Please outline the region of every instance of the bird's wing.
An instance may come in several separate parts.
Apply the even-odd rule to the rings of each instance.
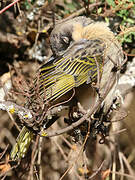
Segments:
[[[38,81],[39,87],[39,91],[41,96],[44,96],[45,100],[49,100],[50,101],[56,99],[60,97],[64,94],[70,90],[75,87],[74,77],[70,74],[68,74],[59,69],[57,69],[57,66],[53,63],[55,62],[50,62],[48,63],[43,65],[40,69],[39,82]]]
[[[33,138],[33,132],[28,129],[24,126],[19,134],[17,138],[16,143],[13,147],[11,153],[11,159],[14,160],[19,160],[24,157],[25,157],[25,153],[26,154],[31,142]]]
[[[103,64],[103,46],[102,46],[100,41],[98,42],[93,40],[93,42],[88,44],[88,42],[82,50],[82,48],[78,50],[76,48],[75,52],[69,53],[71,52],[64,54],[61,58],[53,60],[45,64],[40,68],[39,83],[39,87],[40,95],[44,95],[46,100],[50,100],[49,101],[58,99],[60,97],[75,87],[77,87],[84,83],[88,83],[96,81],[98,72],[98,68],[101,75]],[[93,50],[93,47],[97,48],[95,49],[97,50]]]

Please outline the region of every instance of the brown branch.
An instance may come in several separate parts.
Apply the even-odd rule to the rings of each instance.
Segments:
[[[64,21],[66,21],[80,15],[81,13],[82,15],[85,11],[85,7],[81,9],[72,14],[68,17],[63,20]],[[91,11],[97,6],[101,5],[103,3],[100,2],[96,2],[98,3],[94,3],[90,5],[89,6],[89,11]]]
[[[30,123],[32,119],[33,121],[36,116],[36,112],[35,114],[33,111],[18,105],[16,103],[9,101],[0,101],[0,110],[6,110],[10,115],[15,114],[17,114],[22,122],[26,123],[29,127],[29,121]],[[54,108],[48,110],[45,114],[45,118],[50,118],[50,117],[55,115],[59,115],[60,112],[65,109],[69,108],[68,106],[60,105],[56,107],[52,107]],[[16,123],[16,122],[12,119],[15,125],[17,125]],[[20,128],[17,126],[17,128],[20,132]],[[41,116],[41,118],[44,118],[44,116]],[[42,114],[44,115],[44,111]]]
[[[2,159],[2,158],[5,154],[9,146],[10,145],[7,145],[2,153],[0,153],[0,159]]]
[[[0,9],[0,14],[1,14],[8,9],[17,3],[19,0],[15,0],[15,1],[11,3],[5,7],[1,10]]]
[[[123,52],[126,56],[130,56],[135,57],[135,54],[128,54],[127,52],[123,51]]]
[[[110,171],[110,173],[118,175],[122,176],[121,175],[126,177],[129,178],[133,179],[134,180],[135,178],[135,176],[124,173],[122,173],[114,171]]]
[[[66,162],[68,161],[68,159],[65,153],[61,147],[54,138],[53,141],[55,145],[56,145],[63,157]]]
[[[61,177],[60,180],[62,180],[66,175],[73,167],[77,162],[79,158],[81,153],[83,152],[83,150],[88,138],[89,138],[89,135],[90,131],[89,133],[90,129],[90,123],[89,121],[88,130],[88,131],[85,138],[82,146],[79,152],[76,157],[78,157],[76,159],[71,165],[65,172]]]
[[[43,137],[41,137],[39,138],[38,151],[38,158],[37,162],[39,169],[39,180],[40,180],[44,179],[42,177],[42,171],[43,171],[41,163],[42,151],[42,143]]]
[[[128,161],[124,154],[121,152],[120,151],[120,155],[122,159],[125,164],[125,165],[127,168],[129,172],[129,173],[135,177],[135,174]]]
[[[31,160],[31,164],[29,173],[28,180],[33,180],[33,169],[35,161],[37,154],[37,147],[39,142],[39,138],[41,138],[37,135],[36,141],[34,147],[33,152],[32,150]]]
[[[104,160],[96,171],[96,172],[91,175],[88,180],[92,179],[92,178],[98,174],[101,170],[105,162],[105,160]]]
[[[5,110],[11,113],[12,114],[18,114],[18,116],[22,119],[23,118],[27,118],[24,116],[26,116],[26,114],[28,119],[32,118],[32,111],[31,111],[28,109],[18,105],[16,103],[9,101],[0,101],[0,108],[1,110]]]
[[[66,18],[59,21],[58,22],[58,23],[62,23],[68,20],[78,16],[84,13],[85,12],[85,8],[81,8],[81,9],[75,12]],[[90,5],[89,6],[89,11],[91,11],[97,6],[101,5],[103,3],[100,2],[96,2],[98,3],[94,3]],[[52,22],[48,24],[47,27],[43,28],[40,32],[44,32],[48,31],[52,26],[53,28],[53,23]]]
[[[109,137],[112,136],[117,135],[126,131],[128,130],[125,128],[111,133],[110,132]]]

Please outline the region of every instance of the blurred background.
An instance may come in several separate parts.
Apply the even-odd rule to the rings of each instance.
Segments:
[[[99,143],[100,136],[95,139],[87,142],[86,155],[83,150],[84,145],[82,141],[76,142],[74,138],[69,133],[49,138],[42,138],[36,135],[25,157],[20,161],[15,162],[10,160],[10,152],[22,127],[21,123],[16,124],[18,120],[17,116],[13,116],[10,112],[0,110],[0,179],[23,180],[27,179],[32,180],[56,180],[60,179],[69,180],[82,180],[86,179],[101,180],[116,180],[135,179],[135,88],[134,90],[135,82],[135,0],[103,0],[101,1],[95,0],[24,0],[19,1],[1,0],[0,3],[0,101],[2,101],[4,96],[5,100],[10,100],[24,107],[25,99],[25,92],[29,87],[40,65],[48,60],[52,53],[49,42],[50,33],[57,22],[67,18],[71,18],[82,15],[89,17],[96,21],[105,21],[114,33],[121,44],[125,55],[127,55],[127,60],[121,73],[121,77],[118,90],[122,91],[122,104],[111,128],[107,141],[103,144]],[[58,129],[62,127],[64,123],[62,117],[49,129]],[[6,95],[2,95],[8,90],[10,90]]]

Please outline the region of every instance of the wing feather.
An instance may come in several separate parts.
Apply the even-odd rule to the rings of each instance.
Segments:
[[[102,52],[101,49],[96,55],[91,52],[91,48],[89,44],[86,45],[90,47],[86,47],[85,47],[83,51],[82,50],[80,51],[77,50],[77,53],[74,52],[74,54],[69,52],[68,54],[66,51],[66,55],[64,55],[60,58],[50,61],[42,66],[41,67],[40,69],[39,86],[40,95],[43,95],[47,98],[44,100],[48,100],[50,101],[55,100],[59,98],[63,95],[65,94],[72,89],[79,86],[84,83],[87,83],[96,81],[97,77],[97,61],[98,63],[98,68],[101,74],[103,67],[103,45],[101,45],[101,41],[96,48],[102,48]],[[85,49],[86,48],[87,48],[87,53],[84,53]],[[97,46],[97,42],[96,40],[96,44]],[[82,56],[82,51],[83,53],[83,55]]]

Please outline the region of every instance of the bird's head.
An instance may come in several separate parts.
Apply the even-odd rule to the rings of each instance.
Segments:
[[[109,36],[112,38],[114,37],[113,34],[104,22],[95,22],[89,18],[87,18],[83,16],[80,16],[57,24],[53,30],[50,36],[50,40],[51,46],[53,53],[54,54],[57,56],[63,55],[66,51],[67,49],[72,48],[70,49],[74,48],[74,43],[75,45],[77,50],[77,45],[79,45],[83,43],[88,40],[97,39],[108,39],[108,35]],[[84,47],[85,49],[85,46]]]
[[[63,55],[66,50],[75,42],[78,40],[75,38],[81,39],[81,34],[82,28],[87,26],[93,22],[90,18],[87,18],[83,16],[79,16],[81,17],[78,17],[68,20],[64,22],[58,23],[53,30],[51,34],[50,39],[51,46],[53,53],[57,56]]]

